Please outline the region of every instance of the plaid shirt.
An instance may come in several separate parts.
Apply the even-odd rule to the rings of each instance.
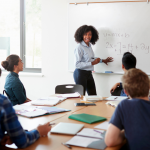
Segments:
[[[30,145],[36,141],[40,136],[39,132],[36,130],[28,131],[24,131],[21,125],[18,120],[18,118],[16,114],[14,109],[13,108],[11,103],[8,99],[8,98],[0,94],[0,141],[1,141],[5,134],[6,131],[8,135],[9,135],[13,143],[15,143],[18,148],[24,148]]]

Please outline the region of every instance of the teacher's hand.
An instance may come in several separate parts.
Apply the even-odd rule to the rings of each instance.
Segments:
[[[99,63],[100,62],[100,58],[95,59],[92,63],[92,65],[95,65]]]
[[[112,57],[108,57],[105,59],[103,59],[103,61],[107,66],[108,64],[106,63],[111,62],[113,61],[113,58]]]

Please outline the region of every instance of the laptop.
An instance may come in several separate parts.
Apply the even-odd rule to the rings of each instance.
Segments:
[[[51,133],[55,133],[64,134],[74,135],[84,127],[84,124],[80,124],[68,123],[60,122],[60,123],[56,125],[56,126],[51,129]]]

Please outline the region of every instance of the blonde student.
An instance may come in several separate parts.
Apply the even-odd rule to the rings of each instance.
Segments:
[[[4,88],[9,98],[13,105],[20,104],[30,101],[30,99],[28,99],[26,95],[26,91],[24,87],[24,86],[19,78],[19,72],[22,71],[23,71],[23,63],[19,56],[12,54],[14,55],[9,55],[6,59],[6,60],[1,62],[1,64],[5,70],[9,71],[10,72],[6,78],[6,80]]]
[[[106,133],[105,140],[107,146],[115,146],[120,144],[125,140],[123,139],[127,139],[127,144],[125,145],[125,149],[128,150],[146,150],[150,149],[150,118],[150,104],[149,97],[150,81],[148,75],[142,71],[138,69],[131,69],[127,71],[126,71],[122,78],[123,86],[125,93],[130,96],[131,99],[126,99],[120,102],[115,111],[109,123],[110,123],[108,129]]]

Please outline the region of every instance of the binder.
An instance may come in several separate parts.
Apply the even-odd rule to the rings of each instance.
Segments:
[[[106,120],[106,118],[94,115],[92,115],[83,113],[81,114],[73,114],[68,117],[69,119],[73,119],[79,121],[91,124],[94,123],[104,121]]]

